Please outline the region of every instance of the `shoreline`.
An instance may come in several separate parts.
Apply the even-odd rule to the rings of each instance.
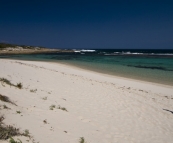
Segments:
[[[82,70],[86,71],[85,70],[89,72],[94,72],[96,74],[104,75],[109,77],[118,78],[122,79],[135,81],[138,82],[148,83],[150,84],[163,86],[173,88],[173,84],[166,82],[162,82],[158,80],[156,82],[156,80],[154,81],[144,78],[125,76],[111,73],[107,73],[100,70],[98,70],[91,68],[87,69],[83,66],[80,66],[68,63],[63,62],[51,61],[47,61],[35,60],[31,60],[25,59],[27,60],[19,59],[14,59],[6,58],[4,59],[11,60],[15,60],[26,61],[41,62],[52,63],[64,65],[68,67],[68,66],[74,68],[81,70]]]
[[[159,82],[158,80],[152,81],[150,80],[149,82],[149,79],[136,77],[129,76],[128,78],[128,76],[124,77],[126,76],[116,74],[103,72],[103,71],[90,68],[91,69],[87,69],[84,67],[79,66],[72,64],[67,63],[63,62],[65,63],[61,62],[49,62],[51,63],[60,64],[72,67],[72,68],[76,68],[81,70],[85,70],[90,72],[94,72],[94,73],[103,75],[112,77],[117,78],[125,79],[126,80],[130,80],[138,82],[142,82],[146,83],[144,82],[151,84],[159,85],[163,86],[172,87],[173,89],[173,84],[165,82]],[[47,61],[43,61],[41,62],[45,62]]]
[[[76,66],[68,64],[63,63],[49,62],[47,62],[51,64],[52,63],[56,65],[56,64],[66,68],[71,68],[75,70],[76,71],[85,72],[86,74],[89,73],[95,76],[97,75],[101,77],[105,77],[103,78],[108,79],[109,77],[109,82],[112,83],[114,83],[114,80],[117,80],[122,82],[118,83],[123,85],[123,82],[126,82],[127,85],[125,86],[131,86],[131,84],[135,84],[135,87],[138,83],[140,88],[140,86],[147,86],[145,85],[154,86],[156,87],[157,86],[171,89],[172,90],[173,90],[173,86],[171,85],[164,84],[153,82],[142,80],[137,79],[133,78],[131,78],[113,75],[104,73],[91,70],[89,70]],[[117,84],[117,81],[116,82],[115,84]],[[43,62],[45,61],[40,61]],[[111,80],[112,78],[113,80]],[[146,89],[147,91],[147,88]]]
[[[64,143],[74,142],[78,143],[80,138],[83,137],[86,142],[95,143],[95,142],[106,143],[108,142],[113,143],[117,142],[120,143],[132,142],[136,143],[141,142],[146,143],[150,142],[155,143],[162,143],[164,142],[171,143],[173,139],[172,133],[173,131],[173,117],[172,113],[173,107],[173,88],[165,85],[156,84],[107,75],[70,66],[59,63],[36,61],[27,61],[6,59],[2,59],[0,62],[0,78],[5,78],[14,84],[21,82],[23,86],[21,90],[3,83],[0,84],[0,94],[9,97],[9,99],[17,105],[17,106],[4,102],[0,100],[0,113],[5,118],[3,122],[6,125],[11,125],[23,131],[27,129],[32,137],[32,139],[21,136],[13,137],[16,139],[18,138],[22,140],[22,143],[33,142],[47,143],[48,142],[55,143],[59,142]],[[2,105],[5,105],[11,109],[4,109]],[[7,143],[7,141],[1,140],[3,143]]]

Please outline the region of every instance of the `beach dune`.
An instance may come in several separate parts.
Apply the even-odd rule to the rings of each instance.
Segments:
[[[9,97],[9,99],[17,105],[0,101],[0,116],[3,115],[5,119],[2,121],[6,125],[11,125],[20,129],[21,132],[27,129],[32,137],[31,139],[22,136],[14,137],[15,139],[20,138],[23,143],[27,142],[52,143],[78,143],[82,136],[87,143],[173,143],[173,87],[165,85],[153,83],[107,75],[81,69],[74,67],[61,64],[44,62],[25,61],[2,59],[0,61],[0,78],[7,78],[12,84],[22,83],[23,87],[21,89],[2,83],[0,85],[0,94]],[[6,105],[9,109],[4,109],[2,105]],[[6,139],[6,141],[0,140],[0,142],[8,142]]]

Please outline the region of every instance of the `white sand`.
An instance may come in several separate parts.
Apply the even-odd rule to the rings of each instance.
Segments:
[[[4,115],[5,119],[3,122],[7,125],[12,125],[18,128],[22,131],[28,129],[36,143],[79,143],[79,138],[84,137],[87,143],[173,143],[173,114],[170,112],[162,109],[173,111],[173,87],[164,85],[155,84],[128,79],[110,76],[93,72],[87,71],[64,65],[52,63],[10,60],[4,59],[0,59],[0,78],[6,78],[15,84],[21,81],[23,85],[23,89],[18,89],[4,84],[4,88],[0,82],[0,94],[7,96],[19,106],[16,106],[0,101],[1,108],[0,111],[0,115]],[[59,105],[66,108],[68,112],[56,108],[50,111],[49,107],[54,104],[57,108]],[[28,143],[27,138],[19,136],[23,143],[27,142]],[[3,109],[2,105],[8,106],[12,110]],[[30,92],[33,88],[33,90],[37,89],[37,92]],[[16,111],[21,111],[21,114],[17,114]],[[46,119],[47,125],[42,121]],[[42,100],[45,96],[48,100]],[[8,142],[0,140],[0,142]]]

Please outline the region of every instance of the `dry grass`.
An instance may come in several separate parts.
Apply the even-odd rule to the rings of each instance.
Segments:
[[[11,101],[8,97],[0,94],[0,99],[1,101],[10,103],[17,106],[16,104]]]
[[[5,140],[13,136],[23,135],[19,132],[19,129],[12,126],[4,126],[0,125],[0,140],[4,140],[3,139]]]
[[[4,78],[0,78],[1,83],[4,87],[4,83],[5,83],[11,86],[15,86],[15,85],[11,83],[8,79]]]
[[[0,118],[0,140],[5,140],[13,136],[21,135],[21,132],[20,134],[19,129],[15,128],[16,127],[10,126],[2,125],[2,120],[3,122],[4,118],[2,115]]]
[[[5,86],[4,83],[8,85],[16,87],[20,89],[22,89],[23,86],[22,83],[18,83],[15,85],[11,83],[8,79],[4,78],[0,78],[1,83],[4,87]]]
[[[4,118],[2,115],[0,118],[0,140],[6,140],[14,136],[23,136],[30,137],[28,129],[27,131],[26,129],[24,133],[22,133],[20,132],[19,129],[9,125],[6,125],[2,124],[2,122],[4,119]]]

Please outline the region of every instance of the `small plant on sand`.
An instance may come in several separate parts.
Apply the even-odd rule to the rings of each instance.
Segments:
[[[64,107],[59,106],[56,108],[67,112],[68,112],[66,108]]]
[[[3,84],[5,83],[11,86],[13,86],[15,85],[11,83],[8,79],[4,78],[0,78],[1,84],[4,86]]]
[[[53,110],[56,106],[55,105],[51,105],[50,108],[50,110]]]
[[[82,137],[79,139],[79,143],[86,143],[84,137]]]
[[[11,102],[8,97],[0,94],[0,100],[4,102],[9,102],[10,103]]]
[[[9,125],[5,125],[3,122],[4,118],[2,115],[0,118],[0,140],[6,140],[10,138],[10,141],[8,142],[13,143],[21,143],[20,139],[19,142],[16,141],[11,137],[16,136],[21,136],[32,137],[29,135],[29,131],[25,131],[25,133],[21,133],[19,130],[19,129]]]
[[[44,97],[41,99],[46,100],[47,100],[47,97]]]
[[[0,99],[1,101],[10,103],[14,105],[17,105],[11,101],[10,100],[8,97],[0,94]]]
[[[20,134],[19,129],[15,128],[12,126],[4,126],[0,125],[0,140],[4,140],[3,139],[5,140],[13,136],[17,136],[22,134],[21,133]]]
[[[23,142],[19,139],[16,139],[19,141],[15,141],[11,136],[9,142],[10,143],[21,143]]]
[[[38,89],[32,89],[29,91],[35,93],[37,90]]]
[[[45,120],[47,119],[43,120],[44,124],[47,124],[47,120]]]
[[[4,116],[1,116],[0,119],[0,126],[3,120],[4,120]]]
[[[20,89],[22,89],[23,86],[22,83],[17,83],[16,87]]]
[[[29,130],[26,129],[23,134],[25,136],[29,136],[30,132],[29,134]]]
[[[17,114],[20,114],[22,112],[20,111],[16,111]]]
[[[3,108],[6,109],[11,109],[5,105],[3,105]]]
[[[8,79],[4,78],[0,78],[1,83],[4,87],[5,86],[4,83],[6,83],[8,85],[16,87],[20,89],[22,89],[23,86],[22,83],[18,83],[15,85],[11,83]]]
[[[8,108],[6,105],[3,105],[4,110],[5,109],[9,109]]]

